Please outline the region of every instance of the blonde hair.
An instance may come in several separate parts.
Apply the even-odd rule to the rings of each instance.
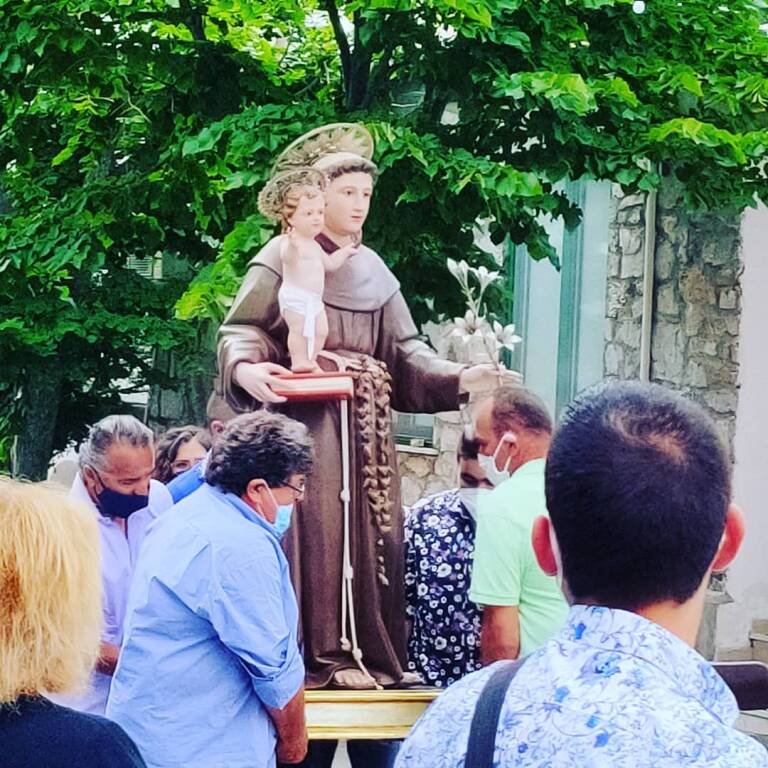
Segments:
[[[283,233],[287,232],[291,226],[289,220],[295,213],[301,199],[305,197],[310,200],[323,195],[323,190],[311,184],[292,184],[286,188],[283,194],[281,217],[280,217]]]
[[[0,476],[0,704],[14,701],[22,695],[32,695],[47,691],[55,693],[76,689],[85,682],[97,658],[102,624],[99,538],[96,519],[88,510],[69,500],[65,491],[45,484],[31,484]]]

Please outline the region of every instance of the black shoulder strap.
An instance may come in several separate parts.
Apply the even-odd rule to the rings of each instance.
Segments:
[[[464,766],[468,768],[492,768],[498,722],[505,695],[510,684],[525,660],[521,658],[499,666],[491,675],[480,693],[472,720]]]

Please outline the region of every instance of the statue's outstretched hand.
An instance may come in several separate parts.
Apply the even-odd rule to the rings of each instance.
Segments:
[[[339,257],[341,259],[345,260],[356,253],[359,249],[359,245],[357,243],[353,243],[341,247],[335,252]]]
[[[241,362],[236,365],[233,375],[236,383],[253,397],[263,403],[281,403],[287,399],[274,393],[272,387],[279,384],[278,374],[291,374],[289,370],[278,364],[267,362],[255,363]]]
[[[522,384],[522,377],[520,373],[489,363],[472,366],[463,370],[459,378],[459,389],[460,393],[476,394],[491,391],[501,386]]]

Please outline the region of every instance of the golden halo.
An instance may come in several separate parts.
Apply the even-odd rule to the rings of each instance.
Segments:
[[[296,185],[309,186],[317,188],[323,192],[325,188],[325,177],[323,173],[316,169],[309,167],[297,167],[280,172],[273,176],[259,193],[258,200],[258,210],[266,217],[273,220],[280,221],[285,202],[285,194],[289,188]]]
[[[330,154],[343,153],[350,153],[371,161],[374,153],[374,143],[372,135],[361,123],[336,123],[315,128],[293,141],[278,157],[272,167],[272,174],[292,168],[311,166],[321,158]]]

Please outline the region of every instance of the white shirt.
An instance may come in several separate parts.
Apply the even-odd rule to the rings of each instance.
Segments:
[[[149,525],[157,516],[171,507],[173,503],[170,493],[163,484],[155,480],[150,480],[148,506],[133,513],[126,521],[126,531],[114,520],[102,515],[90,497],[79,472],[70,491],[70,498],[89,507],[98,520],[101,552],[102,596],[104,627],[101,640],[119,647],[123,639],[123,628],[130,585],[139,551]],[[85,712],[104,715],[112,677],[94,670],[85,693],[78,695],[58,695],[49,697],[57,703]]]

